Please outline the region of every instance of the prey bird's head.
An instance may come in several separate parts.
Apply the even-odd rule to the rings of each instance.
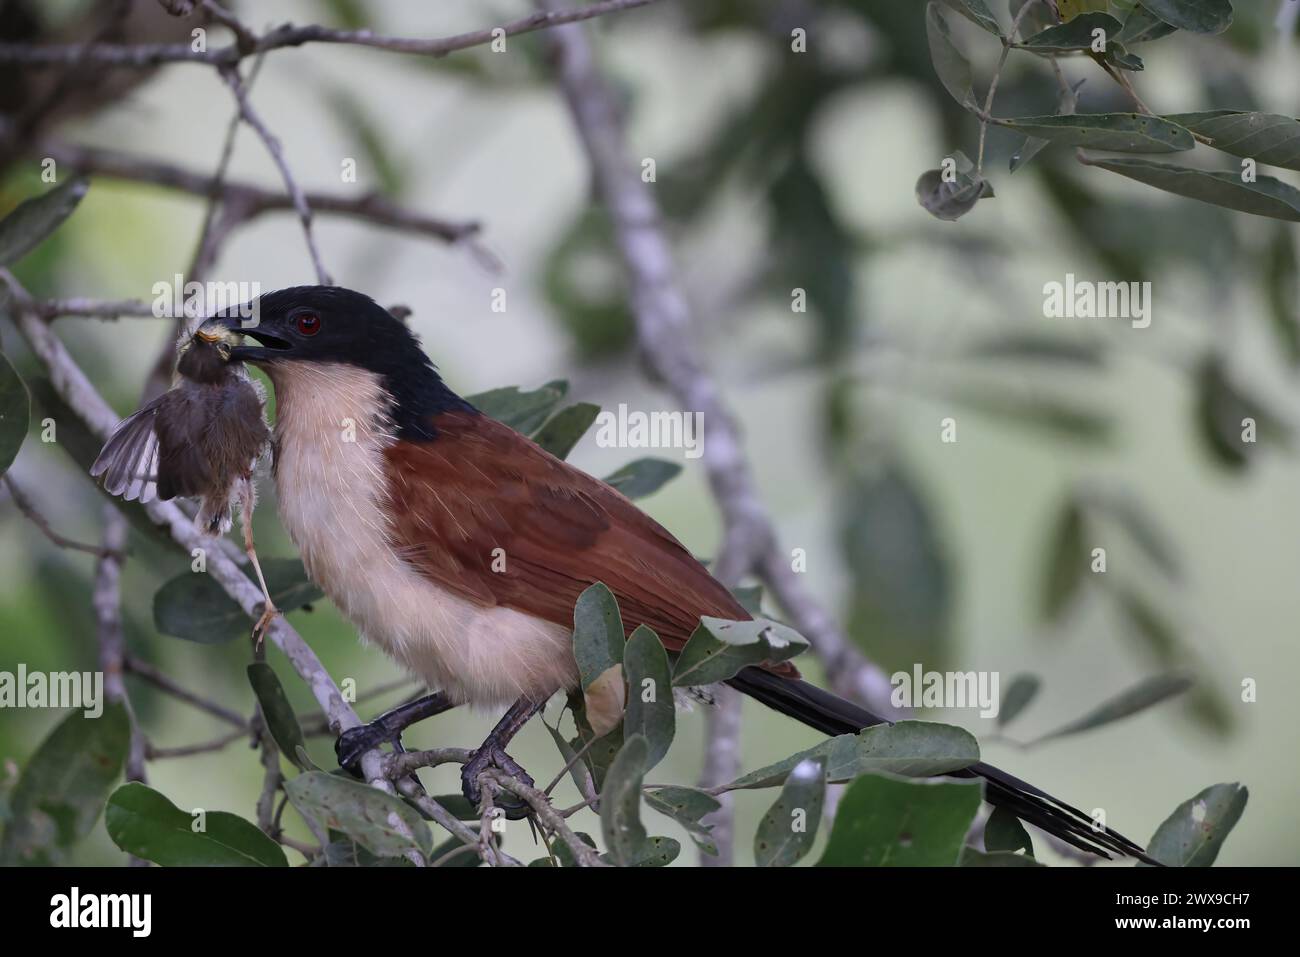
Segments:
[[[265,368],[278,390],[288,380],[308,383],[325,381],[319,376],[292,376],[306,364],[319,373],[362,374],[372,376],[392,401],[387,412],[402,432],[414,432],[413,438],[424,435],[427,417],[451,407],[470,408],[443,384],[433,365],[406,324],[366,295],[342,287],[302,286],[267,293],[252,302],[219,313],[200,326],[199,334],[239,334],[256,343],[231,347],[229,360],[246,362]]]

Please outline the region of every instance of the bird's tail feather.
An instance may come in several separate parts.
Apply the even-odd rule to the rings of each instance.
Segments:
[[[1099,828],[1088,815],[1039,789],[993,766],[981,762],[951,773],[951,777],[979,777],[985,780],[985,799],[995,806],[1004,807],[1023,821],[1032,824],[1072,846],[1109,859],[1112,853],[1137,858],[1147,863],[1156,864],[1141,847],[1109,828]],[[801,680],[781,677],[754,667],[747,667],[728,682],[731,686],[779,712],[829,735],[853,733],[874,725],[886,723],[884,719],[849,701]]]

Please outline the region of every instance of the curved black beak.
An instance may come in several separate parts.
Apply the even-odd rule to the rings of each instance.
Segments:
[[[230,360],[257,363],[285,357],[293,350],[291,343],[260,324],[242,309],[238,308],[214,316],[205,321],[198,329],[198,335],[214,335],[220,333],[232,333],[250,338],[261,344],[261,348],[242,345],[233,347],[230,352]]]

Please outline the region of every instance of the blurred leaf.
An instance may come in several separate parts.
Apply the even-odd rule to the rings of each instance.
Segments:
[[[928,507],[909,475],[897,467],[887,467],[883,472],[862,478],[843,493],[841,541],[850,574],[849,630],[856,643],[887,667],[920,661],[934,661],[942,656],[948,639],[952,598],[952,575],[948,557],[930,516]]]
[[[915,782],[868,774],[855,780],[840,799],[827,847],[817,866],[957,866],[962,853],[963,842],[981,802],[982,782]]]
[[[999,120],[998,125],[1025,134],[1065,145],[1112,151],[1146,153],[1161,153],[1191,150],[1196,142],[1187,130],[1163,119],[1136,113],[1101,113],[1090,114],[1053,115]]]
[[[676,659],[672,680],[674,686],[700,686],[728,680],[746,666],[767,662],[775,663],[787,660],[803,652],[808,646],[808,641],[788,626],[762,618],[745,621],[733,621],[705,616]]]
[[[1033,744],[1040,744],[1050,740],[1094,729],[1140,712],[1188,690],[1194,684],[1188,677],[1180,675],[1166,674],[1147,678],[1099,706],[1080,718],[1035,740]]]
[[[826,791],[824,757],[806,760],[795,766],[784,782],[780,796],[761,820],[754,839],[755,862],[758,866],[785,867],[794,865],[810,851],[820,824]]]
[[[978,111],[979,107],[973,90],[971,68],[965,56],[957,47],[951,37],[947,23],[941,12],[939,4],[932,1],[927,5],[926,18],[927,34],[932,62],[936,73],[945,88],[960,105],[972,111]]]
[[[0,842],[0,866],[28,865],[51,866],[66,864],[66,851],[93,829],[113,783],[117,780],[127,756],[130,735],[128,717],[122,704],[106,703],[102,714],[95,718],[86,717],[83,710],[76,710],[63,719],[40,745],[25,766],[9,800],[10,821]]]
[[[1038,0],[1010,0],[1009,11],[1013,20],[1019,17],[1022,9],[1026,4],[1030,4],[1031,8],[1021,20],[1020,35],[1026,37],[1039,33],[1055,24],[1055,19],[1049,5]]]
[[[628,498],[634,500],[650,496],[682,471],[682,466],[676,463],[656,458],[642,458],[629,463],[603,479]]]
[[[33,249],[52,233],[69,217],[89,188],[88,180],[79,176],[39,196],[26,200],[0,221],[0,268],[12,265]]]
[[[998,36],[1002,35],[1000,27],[996,19],[986,4],[983,0],[940,0],[947,6],[988,32]]]
[[[518,386],[504,387],[466,397],[467,401],[484,414],[526,435],[530,434],[542,425],[566,394],[568,386],[566,380],[554,380],[531,392],[521,392]]]
[[[1225,30],[1232,23],[1233,9],[1230,0],[1141,0],[1143,6],[1166,23],[1188,32],[1217,34]]]
[[[1297,283],[1296,250],[1290,226],[1279,224],[1275,228],[1266,254],[1263,258],[1264,282],[1268,300],[1271,323],[1288,361],[1294,366],[1300,363],[1300,287]]]
[[[877,725],[854,734],[839,735],[776,763],[744,775],[728,785],[728,789],[746,789],[770,787],[784,782],[791,771],[801,762],[808,759],[824,759],[827,782],[844,782],[865,773],[886,772],[911,777],[926,777],[943,774],[969,766],[979,761],[979,747],[974,737],[964,729],[936,723],[906,720],[892,725]]]
[[[1026,135],[1017,149],[1013,150],[1009,165],[1010,172],[1014,173],[1024,166],[1044,148],[1050,144],[1050,140]],[[1080,80],[1072,87],[1068,87],[1061,91],[1058,101],[1056,115],[1063,116],[1075,114],[1077,106],[1077,91],[1084,81]]]
[[[675,735],[675,708],[670,663],[664,647],[656,633],[645,625],[639,625],[625,643],[623,662],[628,685],[628,694],[624,730],[625,736],[640,735],[647,741],[646,772],[654,767],[667,754]]]
[[[203,644],[220,643],[250,634],[251,625],[248,616],[212,576],[197,572],[185,572],[168,581],[155,593],[153,603],[154,623],[159,633]],[[287,613],[321,599],[324,595],[307,577],[299,559],[262,559],[261,564],[272,600],[281,611]]]
[[[1035,698],[1041,686],[1041,681],[1036,675],[1020,674],[1014,677],[1007,691],[1002,697],[1002,702],[996,719],[998,727],[1002,727],[1014,720]]]
[[[761,617],[761,609],[763,593],[763,588],[760,584],[751,586],[739,586],[731,590],[732,594],[747,612],[756,617]]]
[[[30,399],[22,379],[4,354],[0,352],[0,475],[4,474],[13,462],[26,436],[30,420]]]
[[[686,830],[697,847],[709,854],[716,856],[719,851],[710,836],[712,826],[701,823],[702,819],[720,808],[720,802],[705,792],[692,788],[676,786],[670,786],[644,791],[644,797],[649,807],[673,819]]]
[[[1178,579],[1182,573],[1181,563],[1174,547],[1161,527],[1135,497],[1120,490],[1097,487],[1087,487],[1079,491],[1079,502],[1087,508],[1098,511],[1107,516],[1133,540],[1156,567],[1171,579]]]
[[[271,666],[263,662],[252,662],[247,667],[248,678],[262,710],[263,717],[272,736],[281,753],[302,771],[312,770],[312,766],[299,755],[299,748],[306,752],[305,738],[292,707],[281,683]]]
[[[1209,787],[1183,803],[1160,825],[1147,846],[1148,855],[1166,866],[1207,867],[1213,864],[1224,841],[1240,818],[1248,799],[1248,789],[1238,783],[1225,783]]]
[[[624,654],[625,636],[620,611],[614,595],[603,583],[597,582],[583,591],[575,605],[573,643],[583,690],[588,689],[595,680],[615,665],[621,664]]]
[[[532,437],[537,444],[558,458],[565,459],[594,422],[600,412],[600,406],[589,403],[580,403],[564,408],[545,423]]]
[[[1294,222],[1300,222],[1300,191],[1286,183],[1268,176],[1261,176],[1253,183],[1244,183],[1237,172],[1208,171],[1136,159],[1102,159],[1087,156],[1084,164],[1109,170],[1161,190],[1229,209]]]
[[[964,867],[1042,867],[1047,866],[1037,862],[1032,856],[1003,851],[987,853],[981,852],[974,848],[967,846],[962,849],[959,866]]]
[[[1198,370],[1195,382],[1196,393],[1196,417],[1201,435],[1219,462],[1231,468],[1239,468],[1247,464],[1265,440],[1284,438],[1285,431],[1280,419],[1268,410],[1254,397],[1249,395],[1231,379],[1222,360],[1212,356]],[[1253,422],[1253,441],[1246,441],[1247,419]]]
[[[1300,171],[1300,121],[1287,116],[1267,113],[1231,110],[1215,110],[1203,112],[1166,115],[1165,119],[1211,139],[1213,148],[1235,156],[1254,159],[1257,163]]]
[[[1105,11],[1108,7],[1108,0],[1056,0],[1057,7],[1063,20],[1070,21],[1077,17],[1096,11]]]
[[[627,739],[608,772],[601,792],[600,814],[604,843],[613,862],[620,866],[629,866],[646,853],[648,837],[640,818],[642,782],[648,756],[648,746],[645,738],[634,734]]]
[[[955,221],[970,211],[980,199],[994,197],[994,192],[990,183],[975,172],[973,164],[961,151],[955,151],[951,157],[955,164],[950,173],[951,181],[946,181],[943,169],[928,170],[918,179],[915,189],[918,203],[935,217],[944,221]]]
[[[341,831],[377,857],[400,857],[414,848],[428,855],[432,847],[432,838],[427,825],[416,811],[399,799],[368,785],[319,771],[308,771],[284,783],[284,789],[294,807],[306,818],[315,821],[323,828]],[[414,836],[414,841],[402,833],[398,822]]]
[[[329,83],[316,87],[325,100],[328,108],[326,115],[342,128],[347,145],[359,147],[364,163],[358,162],[358,180],[371,179],[377,192],[389,196],[398,196],[402,191],[404,178],[398,165],[394,162],[386,137],[386,131],[376,124],[374,112],[361,101],[347,83]],[[348,157],[355,161],[359,159],[348,152]],[[369,171],[370,176],[361,175],[363,171]]]
[[[1111,422],[1107,415],[1081,406],[1072,400],[1048,393],[1040,389],[1011,391],[1003,386],[966,384],[949,387],[946,392],[955,400],[980,411],[1006,420],[1010,423],[1059,433],[1063,436],[1079,441],[1101,442],[1109,437]]]
[[[1015,814],[1003,807],[995,807],[985,825],[984,842],[986,851],[991,852],[1007,851],[1012,852],[1023,850],[1030,859],[1034,856],[1033,844],[1029,834],[1021,821]]]
[[[254,866],[287,867],[288,861],[281,847],[253,824],[234,814],[221,811],[206,811],[203,816],[204,830],[195,831],[195,815],[180,809],[162,794],[138,782],[129,782],[118,788],[108,800],[105,816],[106,829],[116,845],[125,852],[163,866]]]
[[[1048,620],[1057,620],[1072,603],[1079,592],[1089,567],[1089,552],[1084,541],[1084,515],[1076,502],[1069,501],[1053,532],[1051,549],[1046,569],[1042,602],[1042,615]]]
[[[607,358],[627,351],[635,343],[635,321],[630,309],[625,277],[616,253],[616,239],[606,209],[592,204],[584,209],[562,234],[547,256],[542,267],[543,293],[552,307],[551,313],[573,339],[579,358],[589,360]]]
[[[375,856],[339,832],[330,831],[331,839],[323,848],[326,867],[401,867],[414,866],[407,859]],[[477,855],[472,853],[459,855],[442,866],[461,867],[459,866],[475,866],[482,861]],[[431,861],[461,843],[458,839],[453,838],[436,847],[430,854]],[[476,812],[471,819],[478,822],[479,816]]]

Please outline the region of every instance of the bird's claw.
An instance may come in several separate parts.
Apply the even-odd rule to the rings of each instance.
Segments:
[[[255,648],[260,648],[266,631],[274,619],[281,614],[278,608],[269,601],[264,604],[264,610],[252,630],[251,635]]]
[[[479,807],[482,795],[478,779],[481,774],[490,768],[495,768],[530,787],[535,785],[534,779],[496,743],[490,740],[482,745],[461,769],[462,793],[473,807]],[[522,820],[529,817],[532,809],[527,803],[513,795],[502,794],[496,798],[495,805],[502,810],[507,820]]]
[[[400,731],[394,731],[381,719],[368,724],[344,730],[335,741],[335,751],[340,767],[359,779],[362,775],[359,762],[364,754],[384,743],[390,743],[396,752],[405,752]]]

